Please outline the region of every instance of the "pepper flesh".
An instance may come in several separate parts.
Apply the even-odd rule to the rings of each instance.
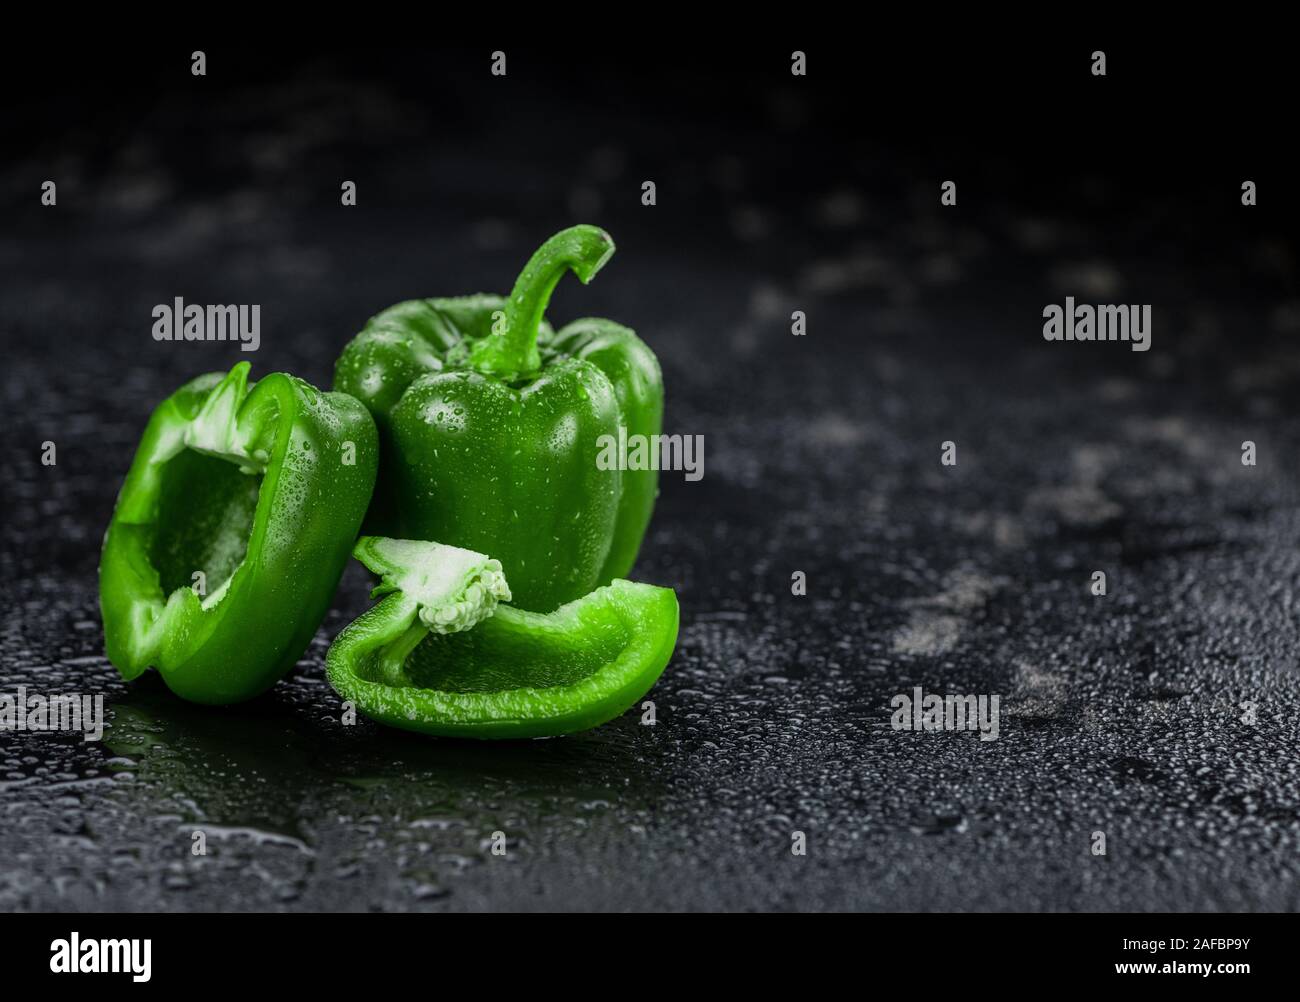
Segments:
[[[543,319],[554,285],[570,269],[586,284],[615,251],[610,236],[594,226],[574,226],[547,240],[524,268],[509,299],[490,295],[408,301],[377,314],[346,348],[335,366],[335,388],[356,396],[372,411],[380,432],[383,455],[368,531],[431,539],[495,555],[502,563],[518,608],[547,612],[631,571],[652,512],[657,486],[657,470],[599,469],[602,436],[657,436],[663,424],[662,372],[651,350],[629,329],[606,319],[577,320],[555,334]]]
[[[241,361],[228,374],[210,373],[185,384],[153,412],[121,492],[105,538],[100,567],[100,594],[108,658],[128,680],[155,666],[174,693],[198,703],[225,704],[252,698],[271,686],[296,663],[325,615],[367,507],[376,474],[378,442],[372,419],[357,401],[338,393],[323,393],[299,379],[278,372],[249,385],[249,364]],[[203,582],[202,596],[191,586]]]
[[[350,625],[333,642],[326,657],[327,675],[335,690],[369,716],[391,726],[432,735],[475,738],[518,738],[560,735],[596,726],[621,714],[652,687],[672,655],[678,631],[678,607],[673,590],[619,579],[546,615],[501,605],[474,626],[458,632],[432,633],[423,622],[439,619],[436,609],[459,603],[480,580],[472,569],[489,559],[474,553],[441,579],[460,582],[417,598],[397,588],[404,560],[430,567],[444,557],[437,544],[403,541],[404,555],[389,545],[397,541],[362,538],[355,554],[385,579],[375,593],[387,596]]]

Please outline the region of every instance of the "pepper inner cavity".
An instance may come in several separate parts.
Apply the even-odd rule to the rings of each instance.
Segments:
[[[157,519],[149,553],[165,596],[180,588],[194,587],[196,571],[204,574],[201,598],[206,608],[220,599],[224,589],[246,555],[263,475],[243,472],[236,463],[185,449],[163,466]]]
[[[580,623],[566,624],[567,629],[547,628],[539,625],[546,617],[501,607],[495,616],[462,633],[427,636],[405,655],[402,673],[410,687],[454,693],[490,692],[523,688],[547,688],[574,684],[598,672],[618,657],[632,639],[628,626],[613,610],[585,609]],[[381,667],[386,652],[380,651],[367,657],[358,667],[358,675],[366,680],[392,684],[392,676],[384,677]]]

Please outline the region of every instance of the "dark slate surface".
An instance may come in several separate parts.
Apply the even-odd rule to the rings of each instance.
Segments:
[[[920,138],[890,118],[881,140],[834,120],[789,82],[700,97],[698,81],[600,94],[521,58],[504,98],[465,66],[367,75],[326,59],[283,73],[240,65],[240,83],[129,87],[90,101],[74,82],[8,112],[25,151],[0,163],[4,442],[0,691],[103,692],[112,720],[102,744],[67,735],[0,734],[0,909],[1293,909],[1300,903],[1300,781],[1296,647],[1300,350],[1295,247],[1277,216],[1236,204],[1242,170],[1188,175],[1182,187],[1136,191],[1179,152],[1155,140],[1120,181],[1115,160],[1029,183],[1024,151]],[[183,705],[154,678],[126,686],[104,658],[97,602],[97,553],[119,484],[151,406],[191,375],[239,360],[226,346],[157,346],[149,337],[150,307],[172,300],[261,303],[264,327],[254,373],[286,369],[328,385],[334,354],[370,314],[399,298],[505,288],[532,247],[552,231],[580,219],[604,224],[621,249],[592,286],[562,285],[551,316],[609,315],[638,329],[664,363],[668,431],[706,435],[706,477],[695,484],[669,474],[635,576],[677,589],[684,616],[678,651],[655,691],[657,727],[632,715],[571,739],[489,745],[418,739],[367,723],[345,729],[321,666],[330,638],[367,606],[365,573],[351,567],[328,618],[292,676],[254,704],[217,711]],[[1090,302],[1153,303],[1155,348],[1042,342],[1040,309],[1070,293]],[[913,688],[1003,697],[1001,738],[894,732],[889,697]],[[960,208],[940,210],[937,184],[959,173]],[[59,180],[59,208],[41,209],[34,194],[46,176]],[[361,207],[337,206],[341,179],[358,181]],[[660,205],[637,204],[643,179],[658,179]],[[791,309],[809,312],[808,337],[788,334]],[[1088,594],[1091,571],[1108,573],[1109,595]],[[942,441],[958,443],[958,467],[939,465]],[[58,443],[58,466],[39,465],[42,441]],[[189,854],[194,829],[208,832],[209,855]],[[1242,440],[1258,443],[1259,465],[1240,464]],[[792,571],[808,573],[808,596],[790,595]],[[808,834],[807,857],[790,855],[793,830]],[[508,833],[508,856],[489,853],[493,831]],[[1100,829],[1109,854],[1088,851]]]

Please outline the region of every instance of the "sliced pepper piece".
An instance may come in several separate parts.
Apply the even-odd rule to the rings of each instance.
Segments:
[[[368,504],[376,475],[378,440],[373,421],[362,404],[340,393],[326,393],[282,372],[248,384],[249,362],[240,362],[228,374],[210,373],[185,384],[153,412],[121,492],[104,541],[100,569],[100,592],[107,656],[126,679],[136,678],[152,665],[176,694],[198,703],[225,704],[252,698],[273,685],[299,659],[327,611]]]
[[[545,613],[631,571],[651,516],[657,491],[658,469],[601,468],[606,443],[647,440],[662,431],[663,379],[655,355],[633,331],[607,319],[583,319],[554,332],[543,318],[554,288],[569,271],[588,284],[615,251],[611,236],[595,226],[581,225],[563,230],[544,242],[524,267],[509,298],[487,295],[407,301],[381,312],[348,344],[336,363],[334,387],[358,398],[370,409],[379,427],[382,445],[381,471],[367,531],[429,539],[491,553],[502,562],[518,607]]]
[[[618,579],[546,615],[495,604],[510,597],[499,562],[478,553],[437,543],[363,537],[354,555],[383,579],[371,597],[386,596],[336,637],[326,657],[327,674],[333,689],[368,716],[391,726],[432,735],[473,738],[519,738],[560,735],[597,726],[623,713],[651,688],[673,655],[678,631],[678,605],[673,590]]]

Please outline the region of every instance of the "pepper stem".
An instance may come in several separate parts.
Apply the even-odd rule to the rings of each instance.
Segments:
[[[606,231],[591,225],[577,225],[561,231],[550,238],[535,252],[519,276],[504,311],[504,329],[498,334],[483,338],[474,345],[469,358],[470,365],[483,374],[505,379],[514,379],[534,374],[541,366],[537,343],[538,331],[554,289],[567,270],[571,270],[586,285],[615,251],[614,243]]]

